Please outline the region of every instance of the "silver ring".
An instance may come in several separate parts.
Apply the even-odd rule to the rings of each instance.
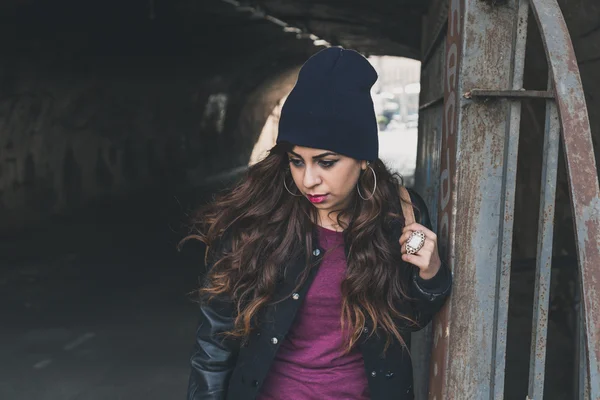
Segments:
[[[421,250],[425,243],[425,234],[421,231],[413,231],[409,237],[406,243],[406,250],[407,254],[416,254],[420,250]]]

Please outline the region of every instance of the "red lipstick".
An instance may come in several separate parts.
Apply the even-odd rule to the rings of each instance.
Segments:
[[[307,197],[311,203],[316,204],[321,203],[325,201],[327,197],[327,195],[307,195]]]

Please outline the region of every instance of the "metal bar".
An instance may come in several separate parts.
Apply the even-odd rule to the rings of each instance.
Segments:
[[[584,400],[583,388],[584,388],[582,380],[584,377],[583,371],[585,371],[585,358],[586,358],[584,350],[585,344],[585,339],[583,335],[584,330],[583,321],[583,314],[581,301],[580,284],[577,284],[574,289],[574,309],[576,316],[576,322],[574,328],[574,367],[575,365],[573,376],[573,400]],[[577,279],[579,282],[579,275]]]
[[[577,310],[577,317],[576,344],[577,363],[576,366],[576,393],[574,397],[578,400],[590,400],[589,385],[589,376],[587,368],[587,355],[585,347],[585,329],[583,304],[581,301],[581,294],[580,290],[577,290],[578,294],[577,303],[578,301]]]
[[[585,325],[583,313],[582,312],[582,317],[580,322],[581,326],[581,330],[582,334],[580,335],[582,354],[586,357],[582,357],[580,361],[580,366],[582,367],[581,382],[582,390],[581,392],[582,396],[581,400],[590,400],[590,390],[589,371],[587,367],[587,353],[585,343]]]
[[[577,61],[566,23],[556,0],[530,0],[539,27],[549,63],[549,75],[553,79],[562,131],[562,139],[565,156],[574,221],[577,251],[581,279],[588,362],[590,393],[592,399],[600,399],[600,268],[600,191],[588,114]]]
[[[440,97],[436,99],[435,99],[424,104],[420,106],[419,107],[419,111],[422,111],[430,108],[439,104],[443,103],[444,99],[444,97]]]
[[[464,97],[468,99],[473,98],[505,98],[514,99],[531,98],[550,99],[554,99],[555,95],[552,91],[525,90],[516,88],[512,90],[496,90],[476,89],[472,89],[464,94]]]
[[[549,316],[549,307],[552,253],[552,247],[555,207],[556,184],[557,178],[560,131],[560,124],[555,100],[548,100],[546,106],[546,119],[544,139],[541,189],[536,264],[536,274],[534,294],[534,304],[532,326],[532,336],[530,358],[528,395],[530,399],[542,399],[543,395],[547,346],[547,331]],[[551,81],[548,87],[551,88]]]
[[[500,270],[497,278],[495,316],[495,328],[493,332],[493,347],[492,382],[493,386],[491,394],[495,400],[504,400],[505,369],[509,296],[512,255],[512,246],[515,200],[517,167],[521,116],[521,102],[513,101],[510,105],[508,126],[505,141],[501,206],[503,204],[503,215],[500,219],[499,229],[501,233],[498,257],[498,263]],[[519,0],[514,27],[513,40],[511,90],[520,89],[523,85],[529,4],[529,0]]]
[[[575,356],[574,391],[573,398],[576,400],[590,400],[589,393],[589,376],[587,366],[587,354],[585,346],[585,332],[584,313],[582,297],[582,287],[580,274],[578,274],[577,279],[578,281],[574,291],[574,303],[577,320],[575,328]],[[556,265],[553,261],[553,267],[556,268]]]

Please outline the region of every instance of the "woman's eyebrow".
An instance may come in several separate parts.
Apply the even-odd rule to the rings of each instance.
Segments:
[[[327,152],[311,157],[315,160],[323,158],[327,156],[338,156],[338,154],[333,152]],[[301,159],[303,159],[303,157],[296,153],[292,151],[289,152],[289,153]]]
[[[315,156],[313,156],[313,159],[319,159],[323,158],[327,156],[338,156],[338,154],[333,152],[326,152]]]

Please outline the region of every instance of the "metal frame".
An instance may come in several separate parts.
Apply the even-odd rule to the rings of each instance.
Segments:
[[[570,194],[574,220],[578,260],[582,290],[585,342],[587,353],[587,367],[590,399],[600,399],[600,272],[597,267],[600,263],[600,193],[591,133],[585,98],[573,45],[562,13],[556,0],[531,0],[533,11],[541,33],[548,61],[549,75],[554,85],[556,96],[556,104],[562,130],[562,142],[565,155]]]
[[[573,47],[563,16],[556,0],[508,0],[500,4],[475,0],[450,0],[444,63],[445,72],[443,107],[438,96],[423,102],[419,111],[433,114],[442,106],[439,194],[433,197],[438,203],[438,229],[441,254],[449,261],[455,277],[454,294],[447,305],[434,321],[429,391],[429,399],[435,400],[459,398],[500,399],[504,398],[504,376],[515,191],[521,106],[520,99],[533,98],[546,102],[542,187],[539,211],[535,293],[528,399],[543,399],[555,201],[559,142],[561,138],[565,156],[576,235],[577,253],[581,282],[581,322],[579,399],[600,399],[600,271],[600,192],[585,100]],[[545,47],[549,69],[549,83],[546,91],[529,91],[522,88],[529,7],[533,12]],[[436,38],[426,49],[426,71],[440,41]],[[492,49],[484,44],[493,36],[500,44]],[[417,165],[431,167],[421,158]],[[460,225],[454,218],[460,215]]]

